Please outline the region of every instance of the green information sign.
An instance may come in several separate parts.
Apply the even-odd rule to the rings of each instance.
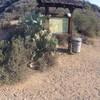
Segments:
[[[49,21],[49,28],[51,33],[61,34],[62,33],[66,33],[67,31],[67,22],[68,24],[67,20],[68,22],[67,18],[50,18]]]

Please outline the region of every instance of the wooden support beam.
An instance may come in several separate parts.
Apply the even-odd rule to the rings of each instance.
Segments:
[[[68,16],[68,51],[71,55],[72,53],[72,48],[71,41],[73,34],[72,29],[73,29],[72,25],[73,27],[72,23],[73,25],[73,13],[74,9],[72,8],[69,9],[70,12]]]
[[[45,15],[47,16],[49,12],[49,7],[46,6],[45,9]]]

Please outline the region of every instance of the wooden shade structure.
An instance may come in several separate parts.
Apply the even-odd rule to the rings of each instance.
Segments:
[[[68,8],[70,13],[70,16],[67,16],[69,20],[68,21],[68,36],[69,34],[68,41],[68,50],[71,54],[72,49],[71,51],[72,48],[71,43],[71,39],[73,34],[72,33],[72,22],[73,18],[72,20],[73,11],[77,8],[82,9],[83,7],[83,3],[85,3],[81,0],[37,0],[38,5],[36,6],[39,7],[44,7],[45,9],[45,15],[48,15],[49,13],[49,9],[50,7],[63,8],[65,9]]]
[[[77,8],[82,8],[83,7],[82,2],[82,0],[37,0],[37,1],[39,5],[40,6],[45,7],[43,6],[52,7],[61,7],[68,8],[72,7]]]

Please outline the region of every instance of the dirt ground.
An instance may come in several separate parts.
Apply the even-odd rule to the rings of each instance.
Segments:
[[[35,72],[26,80],[21,83],[17,83],[16,85],[10,86],[0,86],[0,100],[100,100],[100,39],[96,39],[94,45],[84,45],[83,44],[81,53],[73,55],[63,54],[59,54],[58,59],[57,57],[56,65],[48,70],[43,72]]]

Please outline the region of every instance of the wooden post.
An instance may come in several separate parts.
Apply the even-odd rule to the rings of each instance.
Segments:
[[[49,7],[46,6],[45,9],[45,16],[47,16],[47,17],[45,25],[45,29],[49,31]]]
[[[71,40],[73,35],[72,31],[73,27],[72,29],[73,24],[72,26],[73,20],[73,11],[75,10],[70,8],[69,10],[70,12],[70,16],[68,16],[68,52],[72,54],[72,49]]]
[[[49,9],[46,5],[45,10],[45,15],[47,16],[49,12]]]

